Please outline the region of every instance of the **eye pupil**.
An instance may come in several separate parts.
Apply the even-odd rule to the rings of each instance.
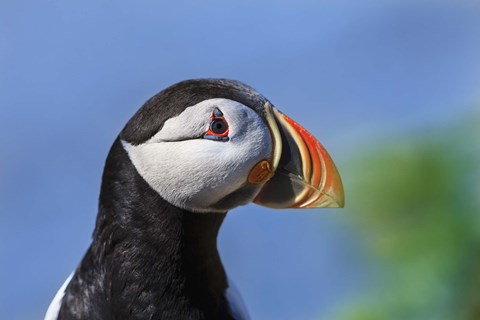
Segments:
[[[221,119],[216,119],[214,120],[213,120],[210,126],[212,131],[217,134],[221,134],[225,133],[228,127],[228,126],[225,120]]]

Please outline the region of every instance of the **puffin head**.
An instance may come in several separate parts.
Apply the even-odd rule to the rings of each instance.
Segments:
[[[129,121],[119,136],[122,144],[139,175],[165,200],[174,206],[194,212],[224,212],[252,201],[260,205],[275,208],[297,208],[344,207],[344,196],[341,180],[333,161],[320,143],[304,128],[273,106],[267,99],[250,87],[237,81],[218,79],[200,79],[180,82],[160,92],[145,103]]]

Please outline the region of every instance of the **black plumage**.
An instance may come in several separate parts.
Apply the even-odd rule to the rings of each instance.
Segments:
[[[166,120],[179,114],[187,107],[209,98],[225,98],[235,100],[253,109],[263,118],[265,98],[246,85],[235,81],[223,80],[190,80],[175,85],[161,92],[146,102],[127,124],[114,143],[107,158],[102,180],[97,220],[92,243],[73,276],[65,291],[57,319],[234,319],[225,295],[228,283],[217,249],[216,240],[219,229],[226,213],[194,213],[176,207],[166,201],[146,183],[134,167],[122,145],[121,139],[133,144],[139,144],[147,140],[160,130]]]
[[[233,100],[253,109],[263,118],[265,117],[265,110],[264,105],[268,100],[252,88],[238,81],[221,79],[203,79],[199,80],[188,80],[173,85],[154,96],[146,102],[130,120],[122,131],[120,137],[125,140],[134,145],[139,144],[147,140],[162,128],[165,121],[179,114],[188,107],[196,104],[204,100],[215,98],[223,98]]]

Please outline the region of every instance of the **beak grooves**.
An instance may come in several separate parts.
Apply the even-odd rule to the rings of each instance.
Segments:
[[[312,160],[304,163],[312,170],[304,170],[304,176],[306,181],[312,188],[302,195],[302,198],[291,207],[303,208],[323,206],[334,207],[344,207],[344,202],[343,187],[337,170],[331,158],[324,147],[305,129],[292,119],[276,110],[278,119],[283,119],[295,130],[289,130],[291,134],[296,136],[298,140],[302,140],[302,145],[298,144],[302,159],[308,158]]]
[[[274,116],[274,109],[270,103],[266,101],[265,106],[266,112],[266,119],[272,135],[273,141],[273,155],[271,161],[271,168],[273,172],[275,172],[279,164],[282,153],[282,143],[281,134]]]
[[[272,133],[274,148],[271,165],[273,174],[273,178],[266,182],[263,188],[254,201],[258,204],[276,208],[307,208],[330,207],[344,207],[344,201],[343,184],[333,161],[323,146],[309,132],[296,122],[267,103],[265,107],[267,112],[267,121]]]

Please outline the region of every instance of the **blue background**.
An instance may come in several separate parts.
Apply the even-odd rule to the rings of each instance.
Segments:
[[[253,1],[39,1],[0,1],[0,319],[40,319],[59,286],[79,262],[90,241],[95,219],[100,180],[105,158],[112,142],[130,116],[153,94],[178,81],[191,78],[218,77],[241,80],[259,90],[278,107],[309,130],[326,146],[342,173],[342,168],[354,152],[360,152],[375,139],[437,124],[441,125],[468,114],[480,99],[480,3],[473,1]],[[253,319],[311,319],[329,315],[350,297],[362,292],[375,277],[375,268],[368,257],[362,254],[356,230],[346,227],[349,214],[347,189],[347,208],[343,210],[277,211],[251,205],[236,209],[229,214],[221,230],[219,245],[226,269],[239,287]],[[349,176],[343,176],[347,188]]]

